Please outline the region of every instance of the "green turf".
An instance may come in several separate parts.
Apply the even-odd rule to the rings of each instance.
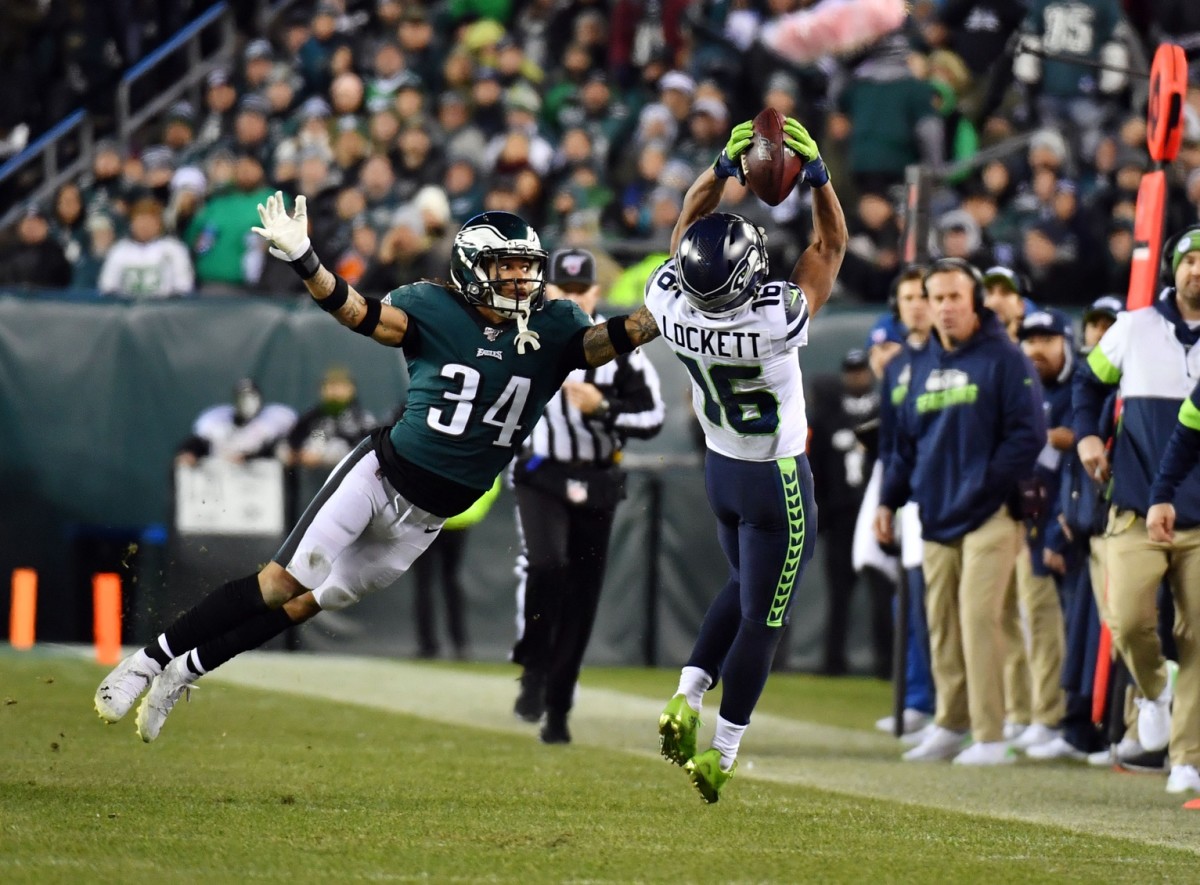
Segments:
[[[1194,881],[1198,858],[1190,851],[1035,824],[738,776],[715,807],[700,804],[680,770],[650,755],[595,746],[543,747],[529,734],[462,727],[359,706],[206,682],[192,703],[174,713],[158,743],[146,747],[135,738],[131,720],[105,727],[91,710],[91,695],[103,671],[87,661],[48,654],[20,655],[0,649],[0,882],[428,881],[433,882],[867,882]],[[859,694],[876,702],[887,693],[879,684],[774,678],[763,707],[825,723],[823,704],[847,718]],[[652,697],[674,688],[671,672],[589,671],[591,682]],[[928,777],[956,779],[946,766],[928,768]],[[510,671],[483,667],[477,678]],[[913,767],[888,763],[886,770],[901,772]],[[868,724],[876,709],[858,711]]]

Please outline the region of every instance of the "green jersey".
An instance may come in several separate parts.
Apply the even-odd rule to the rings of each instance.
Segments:
[[[483,492],[515,455],[573,366],[565,361],[566,347],[579,331],[591,325],[589,318],[572,302],[565,300],[547,301],[542,309],[531,314],[528,327],[539,334],[540,349],[527,348],[519,355],[515,345],[517,330],[515,321],[494,325],[458,294],[434,283],[420,282],[395,289],[383,301],[404,310],[410,320],[403,344],[410,380],[405,412],[390,432],[391,443],[399,456],[434,474]]]

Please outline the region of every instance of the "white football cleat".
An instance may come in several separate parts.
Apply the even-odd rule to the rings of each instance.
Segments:
[[[903,728],[901,736],[907,735],[919,731],[932,721],[932,716],[922,711],[912,708],[904,708],[902,716],[902,722]],[[876,729],[887,734],[894,734],[895,716],[889,715],[876,721],[875,725]]]
[[[1143,749],[1150,751],[1157,751],[1166,748],[1170,740],[1171,720],[1171,704],[1178,666],[1174,661],[1166,661],[1167,675],[1166,685],[1160,695],[1154,699],[1139,698],[1135,699],[1138,709],[1138,736]]]
[[[186,656],[173,659],[163,671],[153,681],[148,692],[138,708],[136,724],[139,737],[146,743],[154,741],[158,736],[167,717],[181,696],[186,692],[190,693],[193,683],[198,677],[187,669]]]
[[[1089,755],[1071,744],[1063,737],[1059,736],[1050,741],[1031,746],[1026,751],[1027,758],[1035,760],[1065,760],[1080,761],[1089,760]],[[1109,757],[1109,751],[1104,751],[1106,761]]]
[[[1200,774],[1195,766],[1187,765],[1173,765],[1166,786],[1166,792],[1174,794],[1188,792],[1200,792]]]
[[[968,733],[953,731],[936,725],[928,736],[920,744],[901,755],[904,761],[917,762],[949,760],[958,754],[963,748],[968,738]]]
[[[110,724],[117,722],[126,715],[154,678],[156,674],[151,666],[147,664],[145,656],[139,651],[121,661],[101,682],[94,696],[94,707],[101,719]]]
[[[1024,732],[1028,728],[1028,724],[1019,722],[1006,721],[1003,728],[1003,740],[1011,742],[1016,741]]]
[[[1054,728],[1038,723],[1034,723],[1026,728],[1017,739],[1012,742],[1013,748],[1024,751],[1039,745],[1048,743],[1060,737],[1062,733],[1060,729]]]
[[[1016,762],[1016,752],[1008,742],[1002,740],[990,742],[978,742],[973,744],[954,757],[953,765],[988,766],[1010,764]]]

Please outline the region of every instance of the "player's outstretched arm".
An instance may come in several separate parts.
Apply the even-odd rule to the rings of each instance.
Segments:
[[[848,239],[848,233],[842,208],[825,169],[815,142],[801,124],[792,118],[787,118],[785,125],[786,143],[804,160],[803,179],[810,185],[812,197],[813,241],[798,259],[790,280],[803,290],[808,301],[810,316],[815,315],[828,300],[843,260]]]
[[[583,351],[587,366],[597,367],[613,360],[617,355],[629,352],[659,336],[660,331],[651,312],[644,305],[630,315],[614,317],[605,322],[587,329],[583,336]]]
[[[308,235],[306,199],[302,194],[296,197],[294,213],[290,216],[286,212],[282,193],[278,191],[257,207],[262,226],[251,229],[268,241],[270,255],[286,262],[295,270],[318,305],[350,329],[389,346],[400,346],[407,330],[408,316],[404,311],[360,294],[344,280],[324,267],[316,256]]]
[[[728,143],[712,166],[702,172],[685,194],[680,216],[673,230],[670,251],[674,255],[683,236],[693,222],[715,210],[720,203],[726,179],[733,177],[745,181],[739,158],[749,146],[753,138],[753,121],[746,121],[732,128]]]

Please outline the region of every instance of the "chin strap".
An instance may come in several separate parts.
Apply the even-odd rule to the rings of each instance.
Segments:
[[[519,355],[523,355],[527,344],[532,346],[533,350],[538,350],[541,346],[538,339],[540,337],[538,333],[528,328],[529,315],[528,311],[521,311],[516,314],[516,320],[518,331],[515,341],[517,349]]]

